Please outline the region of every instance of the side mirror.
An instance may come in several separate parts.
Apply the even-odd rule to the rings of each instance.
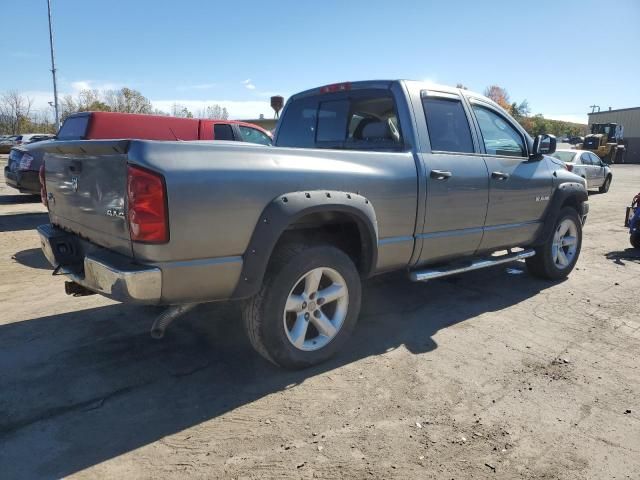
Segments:
[[[555,135],[546,134],[538,135],[534,140],[531,156],[532,160],[538,158],[542,155],[548,155],[553,154],[556,150],[557,141]]]

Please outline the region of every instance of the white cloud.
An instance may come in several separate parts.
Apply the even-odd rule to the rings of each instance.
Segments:
[[[255,91],[255,87],[249,78],[241,83],[248,89],[252,91],[251,95],[254,99],[246,100],[205,99],[201,100],[165,99],[151,100],[153,107],[166,112],[170,112],[173,103],[183,105],[196,115],[210,105],[217,104],[227,109],[231,119],[257,119],[261,114],[268,118],[273,118],[273,112],[268,97],[278,92],[263,92]],[[106,90],[122,88],[123,84],[90,80],[77,80],[70,82],[62,81],[62,87],[58,93],[60,102],[65,95],[76,96],[81,90],[90,89]],[[32,99],[32,111],[50,114],[53,118],[53,109],[48,102],[53,102],[53,90],[34,90],[21,92],[26,96]],[[177,89],[206,90],[220,85],[204,83],[184,86]]]
[[[262,114],[267,118],[273,117],[273,111],[270,106],[270,103],[266,101],[259,101],[249,100],[245,101],[229,100],[191,100],[171,99],[169,100],[151,100],[153,107],[166,112],[170,112],[174,103],[182,105],[189,109],[196,117],[200,111],[211,105],[217,104],[228,110],[231,119],[256,119]]]
[[[74,94],[83,90],[108,90],[119,89],[123,85],[109,82],[98,82],[91,80],[78,80],[80,81],[75,81],[70,84]]]
[[[25,96],[32,100],[32,112],[45,113],[50,114],[53,118],[53,108],[47,102],[53,102],[54,97],[52,91],[26,91],[21,93]],[[59,93],[59,100],[65,94]]]
[[[588,116],[585,114],[549,114],[544,116],[549,119],[584,124],[588,124]]]
[[[250,90],[255,90],[256,88],[256,86],[252,83],[251,79],[247,79],[242,82],[242,83],[245,87],[246,88]]]
[[[177,90],[183,91],[188,90],[204,90],[211,89],[217,87],[217,84],[213,83],[205,83],[201,84],[187,85],[179,86],[178,85]]]

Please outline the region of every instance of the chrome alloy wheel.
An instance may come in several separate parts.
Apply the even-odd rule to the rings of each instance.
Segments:
[[[337,335],[343,324],[347,314],[349,302],[348,288],[344,279],[336,270],[324,267],[319,267],[308,272],[298,279],[288,296],[283,317],[285,332],[292,345],[303,351],[313,351],[323,348]]]
[[[578,229],[574,222],[570,219],[566,217],[558,226],[555,232],[552,247],[552,258],[556,268],[561,270],[567,268],[573,261],[577,251],[578,241]]]

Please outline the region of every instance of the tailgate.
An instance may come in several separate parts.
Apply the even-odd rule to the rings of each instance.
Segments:
[[[82,141],[56,142],[46,147],[44,156],[47,194],[51,223],[86,239],[93,243],[132,257],[132,248],[128,226],[125,216],[125,204],[127,177],[127,153],[129,142],[121,140],[101,141]]]

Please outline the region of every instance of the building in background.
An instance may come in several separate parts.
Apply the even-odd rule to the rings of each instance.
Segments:
[[[254,119],[242,120],[244,122],[251,123],[259,126],[273,133],[274,130],[278,121],[278,118],[266,118],[262,113],[258,119]]]
[[[627,108],[589,113],[589,130],[594,123],[615,123],[624,127],[624,135],[623,142],[626,148],[625,163],[640,163],[640,107]]]

